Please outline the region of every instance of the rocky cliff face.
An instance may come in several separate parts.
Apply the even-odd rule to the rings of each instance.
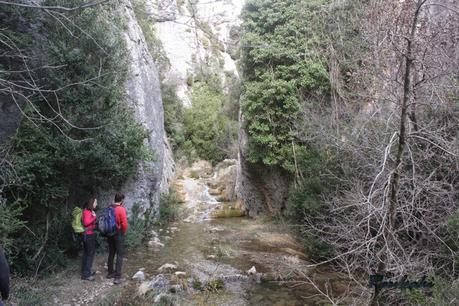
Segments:
[[[285,208],[285,204],[290,186],[292,181],[290,176],[278,169],[266,167],[261,165],[256,165],[249,163],[246,159],[246,154],[248,137],[246,132],[243,127],[244,123],[244,117],[240,113],[239,120],[239,133],[238,138],[239,146],[236,181],[235,191],[238,199],[245,208],[247,214],[252,217],[262,214],[267,214],[273,216],[281,214]]]
[[[189,105],[188,93],[190,89],[190,84],[199,73],[201,69],[210,69],[219,74],[223,84],[228,85],[227,75],[239,77],[237,69],[237,44],[241,20],[240,15],[244,0],[223,0],[211,1],[201,0],[195,1],[151,0],[147,2],[149,14],[155,22],[156,33],[162,44],[167,57],[170,62],[170,69],[165,74],[165,82],[169,82],[177,86],[178,95],[185,105]],[[279,171],[256,166],[246,163],[244,156],[246,141],[245,133],[241,128],[239,138],[240,152],[236,168],[237,175],[236,192],[238,200],[243,203],[248,214],[254,216],[263,213],[277,214],[282,211],[289,185],[289,178]],[[234,186],[230,193],[230,199],[234,200],[233,193]],[[242,117],[240,121],[242,127]]]
[[[136,176],[126,182],[121,189],[126,195],[126,205],[129,210],[134,204],[138,204],[143,211],[149,211],[155,216],[159,209],[160,194],[167,191],[170,181],[174,175],[175,167],[170,147],[164,129],[164,115],[160,89],[159,76],[152,57],[147,48],[143,34],[134,15],[133,7],[131,1],[123,1],[122,14],[126,19],[126,29],[124,35],[129,57],[129,70],[128,79],[126,84],[127,102],[134,110],[137,121],[141,122],[149,132],[147,145],[154,155],[153,161],[141,163],[138,168]],[[110,201],[114,193],[107,192],[103,201]]]
[[[177,86],[177,94],[185,105],[189,105],[188,92],[190,88],[190,84],[201,69],[211,69],[219,74],[224,85],[227,75],[238,76],[235,53],[236,47],[233,37],[240,22],[239,16],[243,5],[243,0],[224,0],[208,1],[204,0],[192,1],[158,0],[149,0],[146,5],[150,15],[155,22],[156,33],[163,46],[166,55],[170,62],[170,69],[165,73],[165,81]]]

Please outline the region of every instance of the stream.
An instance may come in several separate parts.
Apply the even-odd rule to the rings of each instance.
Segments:
[[[322,301],[312,286],[305,286],[298,282],[298,271],[308,272],[306,257],[301,251],[301,247],[283,226],[243,217],[219,218],[212,217],[218,211],[231,209],[231,203],[219,203],[215,197],[209,194],[209,189],[203,179],[185,178],[176,182],[186,199],[184,204],[185,218],[181,221],[173,223],[161,228],[155,228],[152,233],[152,238],[148,245],[128,255],[127,275],[132,276],[137,270],[142,269],[146,276],[146,281],[141,284],[130,281],[124,294],[124,301],[140,295],[147,295],[151,292],[155,292],[157,303],[159,299],[157,294],[161,292],[165,300],[172,301],[175,305],[322,305]],[[176,266],[169,270],[158,271],[165,264]],[[169,305],[164,302],[159,305]]]

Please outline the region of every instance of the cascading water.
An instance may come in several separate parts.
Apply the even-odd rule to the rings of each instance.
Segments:
[[[183,187],[186,194],[187,201],[185,202],[186,208],[186,213],[188,216],[183,220],[186,222],[198,222],[207,221],[211,220],[211,213],[219,208],[219,203],[214,196],[210,195],[209,191],[209,187],[201,181],[194,179],[190,178],[186,178],[183,183]]]

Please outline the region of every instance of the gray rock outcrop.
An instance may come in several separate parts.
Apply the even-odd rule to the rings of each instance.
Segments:
[[[239,17],[244,0],[221,0],[211,1],[201,0],[186,2],[167,0],[147,0],[147,11],[153,22],[155,22],[156,35],[161,42],[166,55],[170,63],[169,71],[163,71],[165,78],[164,82],[176,86],[178,96],[184,105],[190,105],[189,94],[191,84],[199,72],[202,66],[215,72],[219,75],[223,84],[225,85],[226,75],[238,76],[234,52],[236,44],[234,40],[234,33],[230,33],[231,29],[238,27],[241,21]]]
[[[155,217],[159,210],[160,194],[167,191],[170,182],[174,175],[174,163],[170,146],[164,128],[164,113],[161,94],[159,75],[154,63],[152,56],[148,50],[143,33],[136,19],[131,1],[124,0],[121,13],[126,19],[126,25],[124,34],[129,60],[129,66],[128,79],[126,84],[127,102],[134,111],[136,120],[142,124],[149,132],[146,144],[153,154],[153,160],[139,164],[136,176],[128,180],[121,189],[126,196],[125,204],[128,210],[135,204],[139,205],[143,212],[150,212],[151,216]],[[112,192],[107,192],[103,198],[105,203],[111,201]]]
[[[250,163],[246,159],[248,136],[243,128],[244,118],[240,113],[239,125],[240,125],[238,138],[239,144],[236,184],[235,191],[238,199],[242,204],[245,209],[247,214],[251,217],[263,214],[274,215],[278,215],[282,213],[285,208],[288,192],[292,181],[290,177],[279,169],[266,167],[262,165],[258,165]]]

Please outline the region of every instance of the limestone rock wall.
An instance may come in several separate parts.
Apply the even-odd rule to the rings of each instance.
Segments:
[[[159,210],[160,194],[167,191],[170,182],[174,176],[175,166],[170,146],[164,128],[164,114],[160,88],[159,75],[151,55],[148,50],[142,31],[135,17],[131,1],[124,0],[121,14],[126,18],[126,28],[124,34],[129,60],[129,71],[126,85],[127,103],[134,109],[136,120],[141,123],[149,132],[147,145],[154,155],[153,160],[139,164],[136,176],[128,181],[122,186],[121,190],[126,196],[125,206],[130,210],[134,204],[140,205],[142,211],[148,211],[155,217]],[[103,192],[103,204],[111,201],[115,191]]]
[[[155,23],[156,34],[161,42],[167,57],[170,62],[170,69],[165,74],[165,81],[177,86],[177,94],[185,106],[190,104],[188,94],[193,77],[199,72],[200,67],[215,70],[219,75],[225,85],[226,74],[238,76],[235,57],[230,55],[236,46],[231,37],[231,31],[241,23],[239,17],[244,0],[221,0],[209,1],[205,0],[189,1],[161,0],[147,0],[147,7],[150,15]]]
[[[236,180],[235,192],[238,199],[242,204],[249,216],[254,217],[264,214],[273,216],[281,214],[285,208],[288,192],[292,182],[292,178],[290,176],[279,169],[271,168],[261,165],[255,165],[248,162],[246,158],[247,138],[246,131],[243,129],[244,119],[240,112],[239,119],[239,133],[238,137],[239,147]]]

